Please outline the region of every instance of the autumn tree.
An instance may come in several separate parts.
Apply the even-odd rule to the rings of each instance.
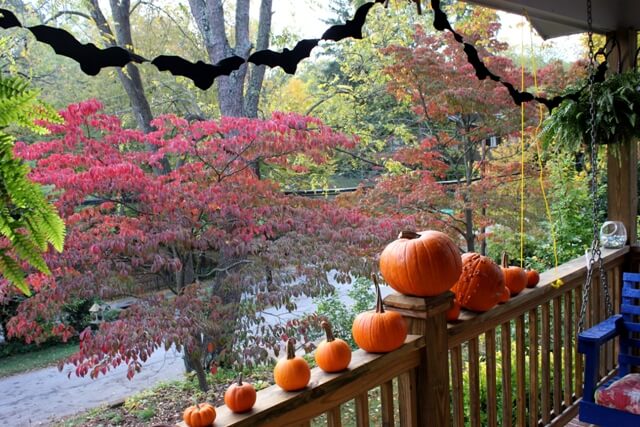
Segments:
[[[68,244],[62,255],[47,255],[53,278],[34,273],[26,279],[35,295],[21,302],[16,315],[7,323],[9,334],[38,342],[48,324],[54,333],[66,338],[76,332],[58,316],[61,305],[70,299],[97,296],[106,300],[117,295],[135,294],[140,278],[156,276],[168,283],[171,295],[146,296],[112,323],[103,323],[98,331],[82,330],[80,352],[70,360],[77,374],[96,376],[124,362],[132,377],[150,353],[160,346],[183,348],[196,371],[202,388],[206,388],[205,369],[213,364],[262,361],[270,348],[277,351],[284,326],[265,324],[263,310],[272,306],[294,309],[293,296],[324,293],[330,289],[329,272],[343,282],[372,270],[370,259],[397,232],[395,220],[370,218],[357,209],[345,205],[283,194],[277,183],[256,174],[276,166],[304,174],[299,157],[320,165],[335,146],[351,147],[354,140],[331,130],[316,119],[292,114],[276,113],[267,120],[225,117],[217,121],[190,122],[171,115],[153,120],[154,132],[122,129],[118,118],[100,113],[101,106],[96,100],[73,105],[61,112],[65,123],[47,125],[54,138],[31,144],[17,144],[17,154],[36,165],[31,178],[54,189],[56,203],[68,227]],[[160,175],[152,172],[162,157],[170,160],[172,172]],[[0,283],[2,299],[11,297],[5,282]],[[144,148],[151,143],[156,151]],[[299,334],[307,330],[301,324]]]

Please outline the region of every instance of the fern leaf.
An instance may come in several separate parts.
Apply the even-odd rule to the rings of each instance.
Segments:
[[[16,261],[10,257],[0,252],[0,273],[13,284],[22,292],[27,296],[31,296],[31,292],[25,279],[25,275],[24,273]]]
[[[41,253],[40,249],[28,236],[18,233],[17,233],[12,243],[13,248],[16,252],[18,256],[43,273],[49,275],[50,271]]]

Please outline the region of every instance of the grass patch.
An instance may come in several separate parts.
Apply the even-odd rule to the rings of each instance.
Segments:
[[[0,377],[4,377],[31,370],[45,367],[53,365],[78,351],[78,343],[67,343],[51,346],[37,351],[5,357],[0,359]]]

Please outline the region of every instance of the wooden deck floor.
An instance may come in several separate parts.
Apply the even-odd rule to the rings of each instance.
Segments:
[[[594,426],[594,425],[581,422],[581,420],[580,422],[577,416],[567,424],[566,427],[587,427]]]

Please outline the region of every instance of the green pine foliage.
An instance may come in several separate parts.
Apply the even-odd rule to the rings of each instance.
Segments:
[[[58,121],[59,117],[55,111],[37,100],[37,92],[29,89],[26,82],[18,78],[0,77],[0,235],[7,239],[10,245],[0,247],[0,274],[10,281],[25,294],[29,295],[30,291],[25,279],[26,273],[22,267],[23,262],[46,274],[51,274],[43,257],[50,243],[57,251],[62,251],[64,245],[65,227],[55,208],[47,200],[41,187],[28,179],[29,167],[22,161],[13,156],[14,139],[5,131],[10,125],[22,127],[40,134],[46,133],[46,129],[33,122],[38,119]]]

